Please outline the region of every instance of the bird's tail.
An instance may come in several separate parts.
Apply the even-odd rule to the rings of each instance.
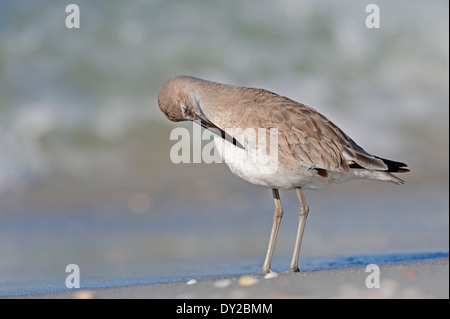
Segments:
[[[360,178],[389,181],[398,184],[403,184],[406,182],[391,173],[405,173],[411,171],[404,167],[408,167],[405,163],[389,160],[374,156],[376,158],[380,160],[387,166],[386,170],[369,169],[365,168],[354,162],[350,164],[350,168],[352,168],[352,173],[356,176]]]
[[[405,163],[389,160],[375,156],[377,158],[383,161],[386,165],[388,167],[387,172],[404,173],[409,172],[410,170],[404,167],[408,167],[407,166]]]

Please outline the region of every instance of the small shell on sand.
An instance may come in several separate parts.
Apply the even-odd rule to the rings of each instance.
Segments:
[[[258,279],[252,276],[248,275],[244,275],[239,278],[238,283],[241,286],[251,286],[256,284],[260,281]]]
[[[414,270],[410,270],[406,272],[404,273],[406,274],[404,274],[407,279],[412,279],[410,280],[417,279],[418,275],[418,272]]]
[[[193,285],[198,283],[199,282],[195,279],[191,279],[187,281],[186,284],[187,285]]]
[[[264,277],[264,279],[270,279],[274,278],[279,277],[279,274],[275,272],[271,272],[267,273]]]
[[[94,295],[92,291],[86,290],[79,290],[81,291],[77,291],[72,294],[72,298],[75,299],[94,299]]]
[[[229,286],[232,282],[230,279],[222,279],[224,280],[219,280],[214,283],[214,287],[219,288],[225,288]]]

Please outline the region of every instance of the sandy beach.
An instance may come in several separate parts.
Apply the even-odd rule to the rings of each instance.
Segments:
[[[279,273],[275,278],[266,278],[262,275],[218,276],[212,278],[197,280],[193,278],[187,281],[159,284],[89,290],[78,290],[74,292],[21,296],[17,298],[57,299],[62,298],[86,299],[97,298],[101,299],[108,298],[146,298],[197,299],[201,298],[212,299],[248,299],[259,298],[263,299],[320,298],[357,299],[361,298],[390,299],[411,299],[433,298],[444,299],[449,298],[449,258],[438,258],[418,261],[378,264],[380,272],[379,288],[366,288],[366,278],[374,272],[366,272],[366,267],[352,267],[337,269],[291,273]]]

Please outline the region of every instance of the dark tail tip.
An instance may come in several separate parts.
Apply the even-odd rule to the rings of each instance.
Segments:
[[[385,163],[388,168],[387,172],[391,172],[404,173],[411,171],[410,170],[403,167],[407,167],[407,164],[400,162],[389,160],[375,156],[377,158],[381,160]]]

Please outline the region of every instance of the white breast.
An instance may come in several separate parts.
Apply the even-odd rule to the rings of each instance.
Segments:
[[[315,188],[321,188],[329,183],[329,180],[317,176],[316,172],[307,168],[294,171],[290,170],[286,167],[278,162],[278,148],[267,153],[265,148],[248,148],[243,149],[220,137],[214,135],[214,141],[216,149],[222,160],[230,169],[234,174],[246,181],[260,186],[281,189],[293,189],[298,187]]]

